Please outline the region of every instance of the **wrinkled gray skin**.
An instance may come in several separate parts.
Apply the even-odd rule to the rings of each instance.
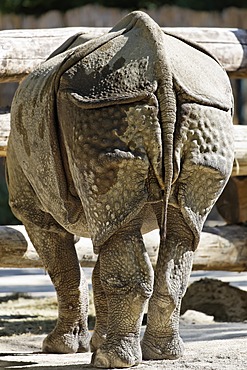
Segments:
[[[97,319],[94,333],[91,340],[92,362],[95,367],[128,367],[137,364],[143,359],[175,359],[183,354],[183,344],[179,334],[179,310],[191,270],[193,252],[197,246],[203,222],[220,194],[231,172],[233,157],[232,128],[232,98],[230,85],[226,74],[215,60],[199,48],[163,32],[148,16],[141,12],[134,12],[127,16],[106,35],[82,44],[80,34],[68,40],[44,63],[24,80],[17,91],[12,108],[12,125],[8,149],[7,168],[11,206],[14,212],[23,222],[56,288],[59,306],[59,315],[56,327],[43,342],[43,351],[59,353],[83,352],[89,349],[89,336],[87,328],[87,289],[85,279],[78,263],[72,235],[91,236],[98,258],[93,274],[93,285]],[[157,265],[154,274],[142,238],[142,233],[160,226],[161,240]],[[148,322],[141,345],[139,335],[144,306],[149,299]]]

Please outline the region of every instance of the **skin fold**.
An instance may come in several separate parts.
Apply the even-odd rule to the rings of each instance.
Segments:
[[[200,47],[163,32],[155,22],[143,12],[132,12],[121,21],[107,34],[83,43],[80,33],[68,40],[22,82],[14,98],[11,114],[11,132],[8,145],[7,162],[7,175],[11,207],[16,216],[22,221],[56,289],[59,309],[57,325],[44,341],[43,352],[70,353],[87,351],[91,345],[93,366],[101,368],[131,367],[146,359],[175,359],[183,355],[183,344],[179,334],[179,316],[181,301],[186,289],[192,266],[193,253],[197,247],[203,223],[223,189],[231,173],[233,158],[232,112],[233,104],[230,84],[226,74],[216,60]],[[91,237],[98,259],[92,276],[96,317],[96,324],[91,343],[87,327],[87,285],[74,248],[74,234]],[[157,264],[153,272],[141,234],[160,227],[161,240]],[[144,308],[148,304],[147,328],[140,343],[140,330]]]

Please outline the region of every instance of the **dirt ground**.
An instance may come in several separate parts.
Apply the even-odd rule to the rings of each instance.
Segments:
[[[40,352],[42,341],[47,333],[54,327],[57,313],[56,301],[54,297],[36,298],[24,296],[14,295],[10,297],[1,297],[0,302],[0,368],[9,369],[31,369],[40,370],[53,369],[68,370],[93,369],[90,365],[91,354],[59,355],[51,354],[47,355]],[[192,370],[247,370],[247,323],[216,323],[212,317],[195,311],[187,311],[181,318],[181,334],[185,342],[185,354],[183,358],[175,361],[146,361],[135,368],[144,370],[151,369],[178,370],[183,369]],[[94,323],[90,321],[90,328]]]

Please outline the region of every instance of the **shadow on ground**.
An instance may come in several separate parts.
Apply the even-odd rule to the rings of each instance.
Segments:
[[[25,369],[25,368],[37,370],[46,370],[49,368],[46,366],[37,366],[37,363],[33,362],[29,362],[1,361],[0,359],[0,368],[12,370],[10,369]],[[77,364],[72,365],[64,364],[66,365],[52,366],[52,369],[57,370],[70,370],[89,369],[93,369],[93,367],[89,364]]]
[[[46,334],[52,331],[56,325],[57,315],[57,302],[55,297],[36,298],[28,296],[27,294],[18,294],[0,297],[0,337],[25,334],[34,334],[32,335]],[[88,325],[90,330],[94,328],[95,319],[94,315],[89,314]]]

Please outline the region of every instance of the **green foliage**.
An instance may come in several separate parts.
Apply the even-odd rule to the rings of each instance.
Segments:
[[[50,0],[48,1],[44,0],[0,0],[0,13],[32,14],[39,15],[53,9],[57,9],[61,11],[65,11],[69,9],[82,6],[90,3],[93,4],[99,4],[105,6],[111,7],[126,8],[130,10],[144,8],[152,8],[164,5],[174,5],[197,10],[220,10],[232,6],[242,8],[247,8],[247,0],[169,0]]]

